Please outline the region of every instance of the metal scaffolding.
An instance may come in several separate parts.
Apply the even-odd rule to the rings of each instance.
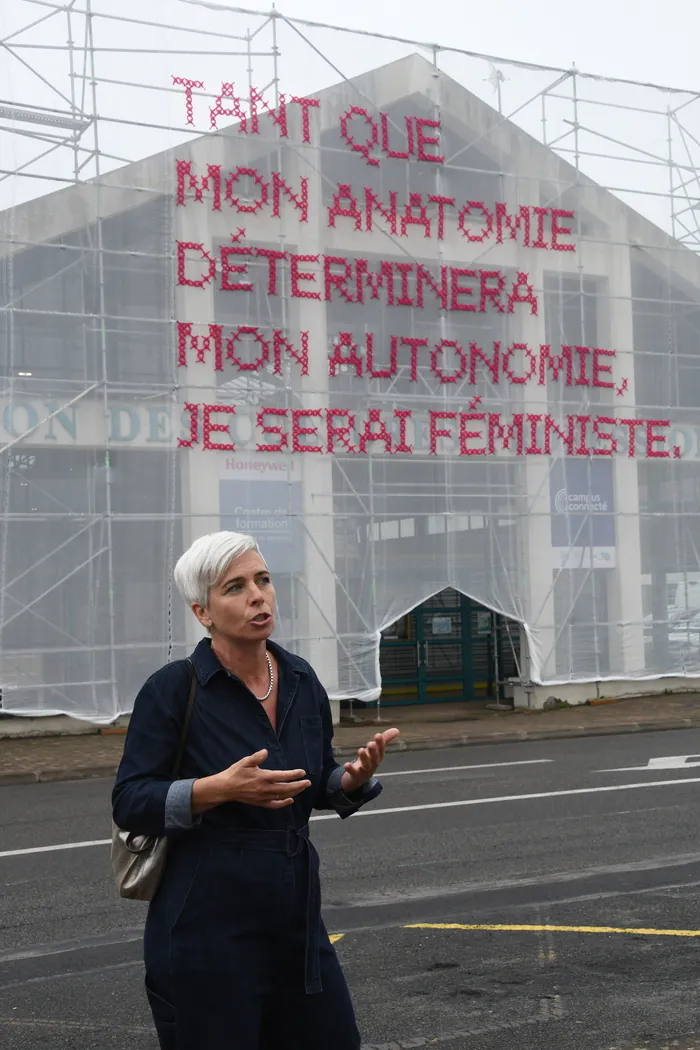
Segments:
[[[424,191],[443,198],[443,180],[498,182],[506,199],[574,212],[578,267],[561,267],[548,286],[564,342],[595,343],[602,316],[641,302],[664,331],[663,345],[631,339],[625,358],[673,363],[676,401],[655,399],[649,382],[618,391],[620,403],[651,420],[665,407],[693,431],[696,406],[683,400],[696,352],[685,333],[700,325],[697,250],[700,245],[700,92],[481,55],[458,47],[399,38],[203,0],[169,0],[167,20],[145,18],[137,0],[16,0],[0,17],[0,371],[3,428],[0,432],[0,687],[4,709],[26,714],[64,712],[108,722],[129,708],[140,674],[188,647],[188,627],[172,601],[172,566],[182,543],[224,513],[196,506],[193,464],[183,468],[176,432],[160,433],[193,389],[176,366],[176,326],[185,294],[176,287],[176,241],[185,220],[172,203],[174,156],[203,157],[201,144],[228,161],[237,126],[254,118],[254,95],[263,113],[320,93],[335,111],[347,103],[371,114],[422,91],[408,79],[396,98],[374,86],[373,74],[421,55],[433,70],[424,92],[429,119],[456,121],[453,83],[463,91],[468,140],[454,133],[450,152]],[[438,586],[470,586],[463,548],[454,542],[462,518],[484,519],[490,569],[501,585],[473,584],[470,596],[522,623],[539,678],[551,682],[698,673],[693,640],[669,657],[670,616],[658,627],[665,578],[700,573],[691,527],[697,519],[681,484],[682,465],[693,474],[686,449],[669,500],[615,508],[619,521],[649,519],[647,544],[656,549],[654,520],[668,514],[683,552],[675,564],[640,553],[639,573],[653,598],[634,623],[608,577],[602,584],[585,515],[545,584],[538,582],[533,543],[510,533],[500,520],[537,520],[549,529],[552,466],[514,482],[504,469],[472,482],[459,461],[446,458],[442,480],[412,485],[378,454],[369,456],[365,475],[341,453],[333,458],[326,481],[357,523],[357,550],[341,526],[344,510],[288,509],[302,529],[307,571],[289,573],[290,640],[311,648],[322,639],[340,655],[324,656],[337,697],[377,697],[379,631]],[[392,602],[381,589],[386,570],[382,526],[398,520],[390,499],[429,545],[444,543],[443,565]],[[423,373],[414,391],[408,361],[381,387],[368,385],[363,401],[373,409],[468,402],[498,405],[504,395],[487,371],[473,390],[466,374],[436,397]],[[241,152],[243,169],[264,153],[277,156],[277,171],[306,171],[318,180],[319,202],[334,192],[347,157],[336,143],[281,143],[268,129]],[[617,259],[637,251],[640,273],[610,291],[591,290],[601,247]],[[250,369],[223,385],[211,374],[218,400],[254,413],[263,388]],[[289,371],[281,386],[270,376],[275,403],[292,411],[302,393],[319,405],[329,390],[312,377],[295,388]],[[420,245],[383,227],[380,236],[391,256],[421,265]],[[322,242],[324,232],[280,230],[277,247]],[[584,598],[591,610],[586,654],[576,653],[575,627]],[[280,329],[294,328],[288,273],[281,271]],[[332,601],[308,583],[309,558],[337,594]],[[165,348],[156,365],[125,352],[130,345]],[[135,272],[157,290],[158,304],[139,299]],[[455,339],[445,311],[430,320],[442,340]],[[469,266],[493,259],[493,244],[470,248]],[[137,541],[146,552],[130,578],[125,558]],[[600,215],[602,195],[625,211],[621,220]],[[349,406],[351,377],[339,373],[334,391]],[[583,418],[601,409],[586,393],[574,407]],[[126,437],[135,420],[150,429],[142,444]],[[330,314],[322,320],[326,344],[341,330]],[[153,599],[139,579],[154,557]],[[71,367],[51,367],[52,337]],[[84,413],[100,440],[76,437]],[[544,396],[570,412],[570,390]],[[130,634],[143,609],[154,629]],[[136,480],[153,449],[152,482]],[[351,553],[353,583],[343,569],[343,544]],[[650,617],[651,655],[646,655],[644,616]],[[241,219],[254,228],[255,206],[248,204]],[[586,303],[599,302],[593,334]],[[531,158],[548,155],[547,169],[533,169]],[[571,552],[589,550],[574,573]],[[330,540],[319,519],[333,514]],[[429,261],[444,262],[440,245]],[[404,509],[411,490],[416,506]]]

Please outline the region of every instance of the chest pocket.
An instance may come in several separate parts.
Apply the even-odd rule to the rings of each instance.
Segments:
[[[315,776],[321,772],[323,765],[323,729],[321,716],[315,717],[301,717],[300,721],[303,743],[306,756],[306,772]]]

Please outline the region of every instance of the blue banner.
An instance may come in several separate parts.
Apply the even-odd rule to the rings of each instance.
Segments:
[[[220,480],[220,513],[222,529],[250,534],[257,540],[270,571],[274,573],[292,574],[303,571],[303,532],[301,522],[301,484],[297,482],[237,478]]]
[[[551,537],[553,548],[574,547],[611,548],[615,546],[614,492],[613,463],[607,459],[590,460],[574,458],[555,460],[550,473]]]

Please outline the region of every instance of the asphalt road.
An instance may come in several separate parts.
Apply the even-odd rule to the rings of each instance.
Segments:
[[[331,931],[343,935],[337,946],[355,997],[367,1050],[430,1047],[463,1050],[700,1050],[698,987],[700,976],[700,731],[505,745],[393,755],[385,764],[383,796],[352,820],[318,819],[312,832],[322,857],[326,922]],[[141,986],[140,942],[145,906],[115,898],[106,845],[34,851],[67,843],[89,843],[109,836],[109,782],[83,782],[0,788],[0,1045],[5,1050],[156,1050]],[[415,928],[416,924],[501,927],[506,929]],[[677,758],[664,766],[653,760]]]

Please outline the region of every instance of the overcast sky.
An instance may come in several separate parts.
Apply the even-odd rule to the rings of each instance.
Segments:
[[[695,0],[589,0],[581,4],[566,0],[431,0],[422,4],[413,0],[355,0],[351,3],[334,0],[281,0],[277,6],[288,15],[442,43],[509,58],[567,67],[574,63],[589,72],[655,82],[700,91],[700,80],[695,43],[700,37],[700,4]],[[244,5],[264,11],[269,9],[269,3]]]

